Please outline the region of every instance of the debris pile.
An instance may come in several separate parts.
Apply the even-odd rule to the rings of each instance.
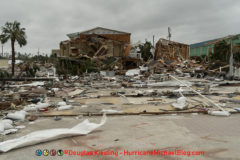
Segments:
[[[61,55],[59,58],[59,64],[58,62],[59,67],[57,67],[57,72],[61,74],[71,73],[72,75],[81,74],[85,72],[88,72],[104,70],[121,70],[138,67],[142,62],[141,57],[137,49],[137,44],[132,45],[127,42],[118,40],[114,40],[110,38],[101,35],[96,34],[92,35],[93,36],[71,38],[70,40],[60,42],[60,49]]]

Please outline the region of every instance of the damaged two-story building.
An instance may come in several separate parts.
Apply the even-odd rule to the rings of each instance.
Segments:
[[[100,27],[97,27],[90,30],[79,32],[67,34],[69,38],[69,40],[63,41],[60,43],[60,55],[70,57],[83,56],[83,55],[91,57],[98,56],[104,56],[123,57],[124,55],[124,47],[130,43],[130,38],[131,34],[130,33],[113,30]]]
[[[94,60],[99,60],[94,62],[95,64],[99,62],[100,66],[105,66],[105,64],[101,64],[100,61],[108,61],[106,62],[112,61],[119,65],[114,68],[120,69],[124,69],[133,68],[139,66],[141,61],[141,57],[135,56],[129,56],[131,45],[130,46],[131,38],[131,33],[114,30],[100,27],[97,27],[86,31],[67,34],[69,39],[64,41],[60,42],[60,55],[59,60],[60,58],[61,67],[66,67],[65,63],[66,59],[72,61],[76,63],[83,59]],[[103,67],[103,69],[108,69],[107,67]],[[112,58],[111,61],[107,59]]]
[[[189,45],[182,43],[176,42],[161,38],[157,43],[156,46],[155,54],[154,59],[156,60],[160,59],[165,60],[169,60],[173,61],[180,60],[185,60],[189,58]]]

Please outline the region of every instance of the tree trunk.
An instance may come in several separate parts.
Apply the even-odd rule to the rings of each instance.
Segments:
[[[14,45],[15,41],[13,40],[11,40],[12,54],[12,77],[14,77],[15,65],[15,50]]]

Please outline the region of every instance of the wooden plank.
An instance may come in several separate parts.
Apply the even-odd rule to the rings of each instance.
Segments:
[[[52,81],[56,78],[0,78],[0,81]]]

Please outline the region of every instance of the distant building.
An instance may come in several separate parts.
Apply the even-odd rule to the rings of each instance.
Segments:
[[[55,56],[56,57],[60,56],[60,49],[52,49],[51,55]]]
[[[205,41],[199,43],[191,44],[190,47],[190,57],[199,56],[208,56],[212,54],[213,52],[214,54],[214,47],[217,42],[224,40],[229,44],[230,44],[232,40],[233,48],[236,48],[240,43],[240,34],[236,34],[238,35],[231,35],[221,38]]]
[[[10,60],[6,59],[0,59],[0,69],[7,69],[9,66],[8,61]]]

